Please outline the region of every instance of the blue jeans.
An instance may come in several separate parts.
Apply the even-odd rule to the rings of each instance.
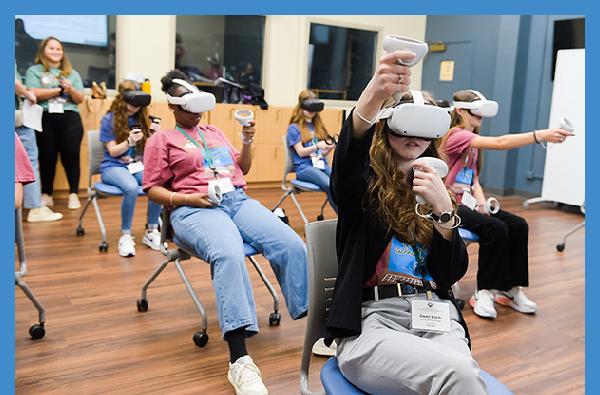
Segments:
[[[296,172],[297,179],[301,181],[309,182],[318,186],[321,191],[326,192],[329,203],[333,209],[337,212],[337,207],[334,202],[331,194],[330,187],[329,182],[330,184],[331,169],[332,168],[325,164],[325,169],[323,170],[318,169],[312,166],[306,166]]]
[[[121,208],[121,227],[122,231],[131,231],[132,223],[136,202],[138,195],[138,186],[142,185],[143,171],[132,175],[126,167],[113,166],[105,169],[101,174],[102,182],[120,188],[123,192],[123,196]],[[148,200],[147,219],[147,224],[152,225],[157,225],[161,209],[161,205]]]
[[[15,130],[26,151],[35,173],[35,181],[24,186],[24,196],[23,207],[28,209],[41,207],[41,189],[39,173],[38,153],[38,149],[36,141],[35,130],[25,127],[17,127]]]
[[[174,242],[210,264],[213,287],[215,291],[221,334],[244,327],[248,336],[258,333],[258,324],[251,282],[246,268],[243,243],[248,243],[262,253],[269,262],[282,290],[290,316],[294,319],[302,318],[307,311],[307,253],[305,244],[297,234],[257,201],[248,197],[240,187],[233,192],[225,194],[220,205],[212,208],[204,208],[181,206],[174,210],[171,216],[171,223],[175,234]]]

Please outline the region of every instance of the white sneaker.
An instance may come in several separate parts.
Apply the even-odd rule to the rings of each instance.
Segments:
[[[33,223],[38,222],[50,222],[57,221],[63,218],[63,214],[56,212],[54,212],[46,206],[42,206],[38,208],[34,208],[30,209],[27,218],[27,222]]]
[[[75,193],[70,193],[68,197],[68,209],[70,209],[75,210],[80,208],[81,206],[81,204],[78,195]]]
[[[537,312],[537,304],[527,298],[527,297],[519,286],[515,286],[508,291],[500,291],[494,290],[495,301],[500,304],[506,306],[511,307],[517,311],[522,313],[531,314]]]
[[[146,231],[143,238],[143,244],[144,244],[150,248],[157,251],[160,251],[160,242],[161,236],[160,232],[156,229]]]
[[[335,341],[333,342],[332,343],[329,347],[325,345],[324,340],[324,338],[319,338],[314,344],[312,348],[312,353],[318,356],[331,357],[336,355],[337,349],[337,345]]]
[[[268,392],[262,381],[260,370],[255,364],[249,355],[246,355],[236,360],[233,364],[229,363],[228,379],[234,388],[236,395],[268,395]]]
[[[52,196],[44,193],[42,193],[41,200],[42,206],[51,207],[54,205],[53,198]]]
[[[123,257],[131,257],[135,256],[136,252],[135,247],[135,242],[133,238],[130,234],[124,234],[119,238],[118,249],[119,255]]]
[[[497,317],[497,313],[494,307],[494,297],[492,293],[488,290],[483,289],[476,291],[470,299],[470,304],[473,308],[475,313],[476,314],[481,317],[494,319]]]

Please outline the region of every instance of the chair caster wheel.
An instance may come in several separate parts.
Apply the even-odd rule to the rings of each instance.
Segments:
[[[318,215],[317,217],[317,221],[322,221],[324,220],[324,216],[322,215]]]
[[[204,347],[207,343],[209,338],[207,334],[203,331],[199,331],[193,335],[193,340],[197,347]]]
[[[147,312],[148,310],[148,303],[147,299],[139,299],[141,300],[137,300],[137,308],[138,312]]]
[[[30,327],[29,332],[30,335],[32,340],[37,340],[43,338],[45,335],[45,329],[43,324],[35,324]]]
[[[556,247],[557,251],[561,252],[564,251],[565,247],[565,244],[563,243],[559,244],[557,244]]]
[[[107,252],[108,250],[108,243],[106,242],[101,242],[99,245],[99,252]]]
[[[272,312],[269,317],[269,325],[272,326],[279,326],[281,321],[281,314],[277,312]]]
[[[461,299],[457,299],[457,305],[461,311],[463,310],[465,305],[465,301]]]
[[[85,234],[85,229],[83,227],[79,226],[78,228],[77,226],[76,232],[76,236],[81,237],[79,236],[84,236]]]

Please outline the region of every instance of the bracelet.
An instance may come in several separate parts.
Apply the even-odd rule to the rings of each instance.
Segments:
[[[249,145],[254,141],[254,137],[250,138],[251,139],[246,139],[244,136],[242,140],[243,145]]]
[[[537,130],[534,129],[533,134],[534,139],[536,143],[542,146],[542,148],[547,149],[547,148],[546,144],[538,139],[536,134]]]
[[[177,192],[171,192],[169,199],[170,206],[174,206],[173,202],[173,198],[176,193]]]
[[[365,118],[365,117],[360,114],[357,107],[355,107],[355,111],[358,117],[364,122],[370,125],[372,125],[376,123],[377,121],[377,116],[376,114],[372,120],[369,120]]]

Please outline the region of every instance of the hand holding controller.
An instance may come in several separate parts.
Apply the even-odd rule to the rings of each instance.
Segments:
[[[234,112],[234,117],[243,127],[247,127],[251,125],[250,123],[254,118],[254,114],[251,110],[245,109],[239,109]]]
[[[565,117],[561,117],[559,120],[559,127],[564,130],[570,132],[574,132],[574,127],[572,123],[569,119]]]
[[[431,166],[436,171],[437,175],[441,178],[445,177],[448,173],[449,170],[447,164],[442,160],[437,158],[429,157],[420,157],[413,162],[413,166],[416,165],[425,164]],[[425,204],[426,200],[421,195],[417,193],[415,197],[418,204]]]
[[[386,52],[389,53],[397,51],[403,51],[416,54],[413,60],[409,62],[398,60],[399,64],[409,67],[416,65],[426,54],[428,51],[428,47],[427,43],[407,37],[395,35],[387,35],[383,41],[383,47]],[[403,94],[400,92],[396,92],[393,96],[397,103]]]
[[[136,127],[135,127],[129,131],[129,141],[130,145],[134,145],[138,142],[143,138],[143,134],[141,129]]]

